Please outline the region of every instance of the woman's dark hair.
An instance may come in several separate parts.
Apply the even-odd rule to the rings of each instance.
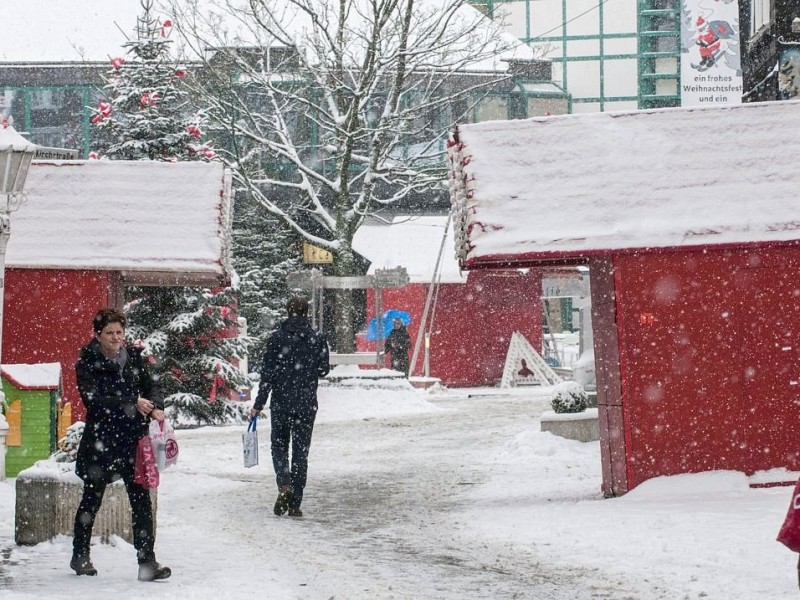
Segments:
[[[101,308],[95,315],[93,321],[93,328],[95,333],[98,334],[110,323],[119,323],[124,329],[126,326],[126,318],[123,313],[116,309],[112,308]]]

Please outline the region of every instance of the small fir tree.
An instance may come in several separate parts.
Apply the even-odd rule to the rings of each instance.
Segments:
[[[141,340],[146,353],[156,358],[153,370],[157,375],[167,402],[167,410],[178,425],[210,424],[244,420],[250,405],[229,400],[231,393],[243,393],[251,386],[248,378],[231,359],[240,359],[246,355],[248,342],[245,338],[238,336],[236,317],[230,306],[236,304],[231,287],[213,291],[197,288],[188,288],[176,295],[171,288],[137,288],[139,295],[125,306],[129,321],[127,333],[132,341]]]
[[[75,462],[77,458],[77,452],[83,433],[85,426],[84,421],[78,421],[68,427],[64,436],[58,440],[57,449],[50,458],[57,462]]]
[[[233,222],[234,232],[234,265],[239,276],[239,313],[247,320],[248,334],[253,341],[250,353],[252,360],[249,367],[252,372],[258,370],[268,336],[274,329],[276,324],[285,317],[285,305],[291,293],[287,286],[287,273],[302,271],[303,266],[298,249],[301,242],[281,221],[265,212],[252,198],[243,194],[237,197]]]
[[[98,106],[92,119],[98,133],[97,156],[120,160],[156,160],[161,161],[194,160],[211,160],[216,156],[213,148],[201,142],[205,121],[204,114],[192,111],[189,95],[181,80],[187,76],[187,71],[171,56],[169,35],[172,25],[170,21],[161,21],[151,15],[152,0],[142,0],[143,13],[138,20],[136,38],[125,43],[126,56],[112,59],[104,90],[107,99]]]
[[[588,396],[582,386],[578,383],[574,381],[566,381],[556,385],[554,389],[554,395],[551,401],[551,406],[554,412],[559,413],[579,413],[585,411],[588,405]]]

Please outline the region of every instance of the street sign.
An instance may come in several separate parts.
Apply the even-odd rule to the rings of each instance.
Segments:
[[[409,278],[405,268],[401,267],[390,269],[376,270],[374,275],[348,276],[323,276],[319,270],[295,272],[287,274],[287,285],[291,288],[312,289],[316,288],[333,289],[367,289],[375,287],[383,288],[394,287],[400,287],[409,283]]]
[[[48,147],[41,147],[37,147],[36,152],[33,158],[35,160],[76,160],[79,156],[79,151],[76,149],[72,149]]]
[[[398,266],[398,267],[386,269],[376,269],[373,274],[375,286],[383,288],[401,287],[409,283],[410,279],[406,269]]]
[[[303,262],[307,264],[329,264],[333,263],[333,256],[331,252],[323,248],[314,245],[307,242],[303,242]]]
[[[542,298],[556,298],[573,297],[584,298],[589,296],[589,279],[588,275],[558,276],[548,276],[546,275],[542,277]]]
[[[373,287],[373,281],[371,276],[325,276],[323,279],[323,287],[327,289],[365,289]]]
[[[298,289],[313,289],[314,285],[315,279],[320,279],[322,278],[312,272],[304,271],[302,272],[296,272],[287,274],[287,287]]]

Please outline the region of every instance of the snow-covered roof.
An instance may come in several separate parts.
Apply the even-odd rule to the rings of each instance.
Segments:
[[[91,160],[87,161],[33,162],[25,187],[26,199],[11,216],[11,233],[6,256],[6,266],[22,268],[94,269],[121,271],[131,280],[142,280],[148,275],[165,274],[176,282],[195,283],[222,281],[228,278],[230,226],[229,177],[220,163]]]
[[[2,364],[0,367],[0,373],[18,389],[23,390],[46,389],[59,389],[61,381],[61,366],[59,362],[53,363],[27,364]]]
[[[800,103],[787,101],[728,106],[555,116],[513,121],[495,121],[459,126],[457,140],[451,147],[451,199],[454,205],[457,251],[464,265],[537,262],[648,248],[682,248],[800,240],[800,203],[797,198],[800,181],[796,160],[800,150]]]
[[[371,261],[370,274],[377,269],[387,269],[400,266],[406,268],[411,283],[431,283],[440,249],[447,220],[447,216],[402,216],[394,218],[390,224],[380,224],[366,223],[359,228],[354,237],[353,246],[358,253]],[[467,274],[461,274],[453,252],[454,239],[452,224],[449,228],[442,255],[441,283],[465,283]]]

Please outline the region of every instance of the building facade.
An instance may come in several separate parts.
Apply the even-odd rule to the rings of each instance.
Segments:
[[[492,18],[503,22],[509,31],[536,49],[540,56],[553,61],[553,80],[570,94],[573,113],[681,106],[689,103],[684,95],[691,96],[691,82],[681,81],[691,69],[694,56],[702,43],[700,28],[705,21],[730,24],[727,37],[724,31],[716,30],[736,77],[742,77],[741,88],[724,99],[716,94],[707,103],[728,103],[742,101],[765,101],[785,98],[787,94],[781,88],[779,73],[788,72],[782,87],[790,86],[796,72],[800,82],[800,61],[794,55],[800,41],[800,21],[793,23],[800,15],[800,7],[795,0],[730,0],[707,3],[683,0],[474,0],[472,4]],[[797,91],[793,90],[788,95],[793,98]],[[708,46],[714,47],[713,36]]]

